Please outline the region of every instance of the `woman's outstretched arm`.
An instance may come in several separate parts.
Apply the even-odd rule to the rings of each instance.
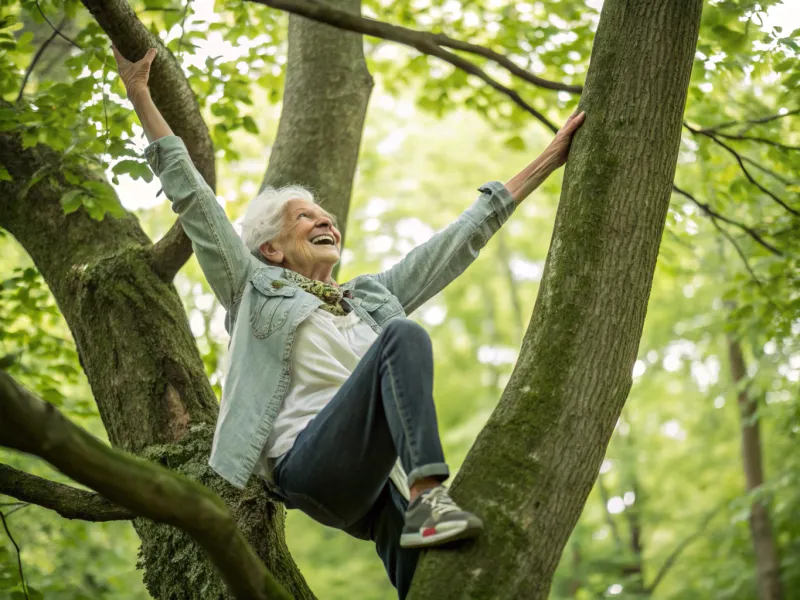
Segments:
[[[151,167],[160,180],[166,196],[170,199],[187,235],[191,240],[196,256],[209,284],[222,305],[228,310],[237,302],[251,273],[258,265],[257,259],[251,255],[234,229],[212,191],[195,168],[181,139],[176,137],[151,99],[147,85],[151,63],[156,55],[156,49],[150,49],[142,59],[136,62],[127,61],[114,47],[114,54],[118,64],[120,76],[143,127],[147,139],[151,142],[144,152]]]
[[[140,61],[135,62],[129,61],[122,56],[116,48],[112,46],[113,52],[118,65],[120,78],[125,86],[128,97],[132,103],[143,127],[145,134],[150,144],[163,137],[174,135],[171,129],[151,99],[148,84],[150,67],[156,55],[156,49],[151,48]]]
[[[565,164],[573,135],[583,122],[585,117],[584,113],[572,115],[543,153],[518,174],[504,185],[495,181],[481,187],[482,196],[453,223],[426,242],[415,248],[396,265],[377,275],[377,279],[398,298],[405,312],[409,314],[452,282],[478,257],[480,251],[511,215],[517,205],[529,195],[554,171]]]

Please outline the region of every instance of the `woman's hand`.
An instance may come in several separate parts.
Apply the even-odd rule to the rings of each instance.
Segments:
[[[120,77],[126,89],[128,97],[133,101],[144,92],[148,91],[147,87],[151,65],[155,57],[157,52],[155,48],[149,49],[143,58],[136,62],[132,62],[123,57],[116,47],[112,46],[113,53],[117,63]]]
[[[522,171],[506,183],[505,186],[517,205],[523,200],[534,190],[553,172],[566,163],[572,139],[575,133],[585,120],[585,112],[576,112],[568,119],[542,154],[531,163]]]
[[[126,89],[127,94],[132,103],[141,121],[146,137],[151,143],[161,138],[173,135],[172,131],[153,102],[148,89],[148,82],[151,65],[156,55],[156,48],[149,49],[143,58],[136,62],[132,62],[123,57],[116,47],[112,46],[113,52],[118,65],[119,75]]]
[[[585,112],[578,113],[577,111],[570,116],[565,124],[560,128],[555,137],[543,153],[545,155],[549,155],[549,162],[554,165],[556,169],[564,165],[566,162],[571,142],[575,133],[585,120]]]

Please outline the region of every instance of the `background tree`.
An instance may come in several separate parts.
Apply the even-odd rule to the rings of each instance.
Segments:
[[[241,1],[217,4],[137,3],[107,2],[63,3],[5,3],[0,93],[10,105],[0,109],[2,136],[0,221],[25,248],[53,292],[58,309],[19,245],[4,239],[3,353],[24,352],[9,370],[40,395],[111,441],[199,479],[220,491],[267,567],[299,597],[309,593],[281,544],[283,515],[256,484],[244,494],[235,493],[204,468],[215,407],[203,368],[218,393],[222,375],[220,315],[193,261],[175,279],[203,364],[169,281],[186,257],[186,242],[175,228],[154,248],[131,218],[114,219],[122,213],[105,175],[131,208],[154,196],[159,187],[143,187],[149,172],[139,157],[138,132],[109,63],[108,37],[132,56],[160,38],[177,59],[162,51],[156,73],[163,83],[154,95],[210,184],[216,182],[212,141],[232,218],[238,214],[261,180],[264,144],[271,145],[284,73],[285,16]],[[681,193],[673,197],[626,419],[617,424],[614,437],[625,438],[624,423],[636,432],[637,491],[644,581],[659,581],[654,594],[705,597],[722,588],[731,597],[752,598],[756,585],[746,518],[753,499],[744,497],[735,409],[728,419],[721,417],[736,394],[719,365],[726,355],[725,334],[747,340],[754,353],[747,391],[765,399],[762,419],[767,477],[757,496],[772,510],[785,590],[797,589],[794,565],[798,464],[789,449],[797,430],[796,379],[796,255],[796,144],[790,100],[798,85],[795,33],[761,25],[773,3],[722,3],[706,5],[695,60],[676,184]],[[479,179],[507,177],[509,163],[523,164],[548,135],[530,119],[535,112],[556,123],[571,110],[584,77],[598,16],[597,7],[572,2],[506,6],[402,3],[364,5],[365,13],[401,26],[438,30],[500,51],[563,89],[543,89],[506,75],[479,55],[458,53],[518,98],[441,61],[440,45],[415,45],[436,58],[366,37],[366,55],[380,92],[369,111],[341,278],[382,267],[459,214]],[[515,362],[517,341],[536,291],[548,239],[530,233],[553,226],[555,182],[548,184],[537,204],[526,205],[468,274],[420,312],[437,345],[437,396],[448,455],[458,465],[493,408]],[[28,578],[49,597],[112,596],[133,583],[130,528],[49,520],[41,509],[17,504],[8,523],[22,545]],[[293,555],[321,597],[392,597],[380,568],[367,546],[315,527],[292,512],[287,532],[294,537]],[[212,594],[222,586],[192,543],[171,529],[137,521],[147,585],[152,596]],[[635,593],[620,571],[599,566],[608,519],[595,520],[591,496],[561,568],[556,572],[554,594]],[[319,61],[337,59],[313,49],[325,28],[296,19],[289,36],[308,35],[290,60],[301,83]],[[604,507],[623,517],[632,505],[613,443],[600,471],[618,485]],[[175,221],[164,204],[137,212],[143,229],[155,240]],[[3,586],[21,589],[14,547],[8,544],[0,561]],[[349,75],[363,82],[365,72],[347,60],[340,71],[330,68],[332,89]],[[78,554],[69,566],[48,559],[60,539]],[[6,454],[4,463],[57,478],[21,455]],[[332,159],[319,139],[331,145],[339,139],[319,137],[303,156]],[[234,44],[223,53],[202,50],[216,35]],[[489,287],[497,328],[483,333]],[[361,126],[351,126],[348,146],[355,157]],[[726,299],[739,307],[730,318],[721,314]],[[54,34],[43,14],[69,38]],[[103,539],[120,539],[110,554]],[[731,274],[720,285],[720,264]],[[79,353],[92,391],[80,373]],[[192,103],[184,72],[198,100]],[[349,35],[331,30],[331,41]],[[118,317],[98,323],[102,313]]]

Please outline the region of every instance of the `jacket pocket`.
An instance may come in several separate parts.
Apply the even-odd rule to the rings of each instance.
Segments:
[[[297,289],[279,280],[270,281],[262,277],[252,276],[251,281],[256,292],[250,311],[250,322],[253,333],[257,338],[266,338],[284,325],[288,318],[292,300],[296,293]]]
[[[404,315],[403,309],[398,299],[390,293],[384,294],[369,294],[363,297],[361,301],[361,305],[379,325],[391,318],[400,315]]]

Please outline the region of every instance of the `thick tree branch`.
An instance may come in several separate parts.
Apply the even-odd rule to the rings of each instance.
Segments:
[[[154,102],[177,136],[182,138],[195,166],[212,189],[216,186],[214,151],[209,132],[200,112],[198,103],[178,62],[157,37],[152,34],[138,18],[126,0],[81,0],[122,54],[131,60],[141,58],[150,47],[157,47],[159,52],[151,68],[149,86]],[[161,278],[169,281],[192,253],[191,244],[177,221],[168,234],[153,248],[154,268]]]
[[[700,202],[691,194],[679,188],[673,183],[673,191],[683,196],[691,201],[700,208],[707,215],[737,227],[746,233],[762,246],[772,253],[778,256],[783,256],[782,252],[764,240],[755,230],[750,227],[723,215],[715,211],[706,203]]]
[[[153,463],[107,446],[68,420],[53,406],[35,397],[5,372],[0,372],[0,445],[39,456],[73,479],[97,491],[110,500],[142,517],[175,526],[187,532],[206,552],[225,580],[234,597],[244,599],[291,598],[285,590],[268,571],[237,527],[227,507],[217,495],[198,483]]]
[[[750,183],[766,194],[785,209],[796,217],[800,217],[800,211],[790,206],[783,200],[758,182],[747,169],[742,158],[738,152],[730,146],[723,142],[713,133],[707,130],[699,129],[694,128],[686,123],[684,123],[684,127],[694,134],[707,137],[733,155],[743,173]]]
[[[403,27],[352,14],[329,6],[315,0],[251,0],[277,9],[292,13],[339,28],[399,43],[413,48],[428,55],[432,46],[445,47],[481,56],[495,62],[521,79],[541,88],[580,94],[583,86],[566,84],[544,79],[533,74],[517,65],[507,57],[486,47],[455,39],[443,34],[437,34]]]
[[[449,47],[490,58],[510,70],[509,64],[514,66],[514,73],[530,82],[543,87],[578,93],[581,88],[547,81],[537,77],[518,67],[505,57],[491,50],[444,36],[405,28],[366,18],[340,10],[313,0],[251,0],[258,3],[295,14],[339,28],[392,41],[414,48],[420,52],[436,57],[480,79],[493,88],[503,93],[524,110],[532,115],[555,133],[559,129],[542,114],[531,106],[514,90],[500,83],[491,77],[482,69],[470,61],[444,48]]]
[[[25,502],[38,505],[56,512],[64,518],[100,522],[131,519],[135,516],[131,511],[116,505],[96,493],[76,488],[23,472],[0,463],[0,494],[12,497]]]

